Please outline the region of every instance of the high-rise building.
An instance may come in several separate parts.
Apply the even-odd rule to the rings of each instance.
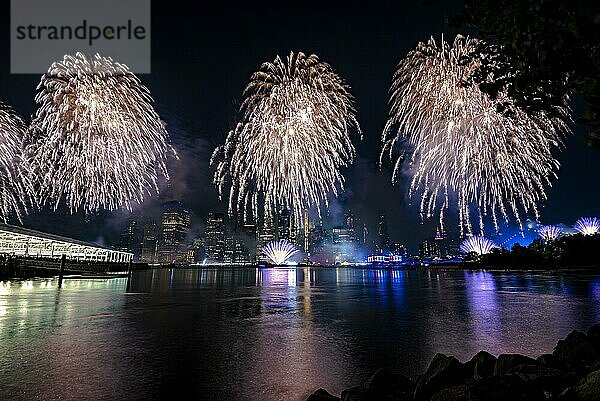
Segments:
[[[277,223],[277,240],[286,240],[292,242],[296,242],[295,233],[293,221],[293,217],[291,213],[288,209],[282,209],[278,212]]]
[[[235,256],[234,256],[236,248],[236,242],[238,242],[232,233],[227,233],[225,236],[225,244],[223,260],[224,263],[232,264],[235,260]]]
[[[157,224],[153,221],[147,221],[144,223],[143,230],[142,243],[141,256],[140,260],[143,262],[152,264],[154,263],[158,263],[157,252],[158,241],[157,230]]]
[[[446,244],[445,249],[447,258],[453,258],[458,257],[461,253],[460,249],[460,245],[461,241],[460,242],[458,238],[451,237],[453,238],[448,238],[445,240]]]
[[[333,263],[335,255],[332,242],[331,232],[325,229],[322,224],[322,221],[318,221],[318,224],[310,228],[310,243],[309,241],[310,252],[309,259],[313,262],[326,264]]]
[[[204,239],[205,256],[208,262],[223,262],[225,259],[225,249],[226,245],[225,243],[226,239],[225,226],[225,218],[223,213],[213,212],[209,212],[206,224]]]
[[[440,250],[439,243],[434,239],[427,239],[419,245],[419,256],[423,259],[440,258]]]
[[[332,240],[334,244],[343,243],[354,243],[356,239],[355,238],[354,228],[342,227],[334,227],[332,230]]]
[[[344,223],[342,226],[334,227],[332,230],[332,249],[334,253],[335,261],[340,263],[347,262],[356,262],[356,257],[358,249],[358,244],[354,227],[355,221],[354,215],[350,212],[347,212],[344,217]]]
[[[327,236],[323,226],[320,224],[313,227],[310,231],[310,247],[311,251],[315,251],[320,250],[324,245]]]
[[[406,256],[407,254],[406,246],[400,243],[395,243],[391,245],[392,251],[392,253],[395,255],[402,256]]]
[[[190,224],[190,212],[184,208],[180,202],[176,201],[168,202],[163,205],[162,230],[161,239],[159,245],[159,258],[161,263],[182,263],[187,262],[187,250],[186,241]]]
[[[438,229],[435,235],[434,240],[436,244],[437,253],[436,257],[443,259],[450,259],[456,257],[460,255],[460,243],[457,238],[451,237],[450,239],[445,232]]]
[[[307,209],[304,210],[302,235],[303,233],[302,240],[304,252],[308,254],[310,251],[310,228],[309,213]]]
[[[354,226],[354,215],[350,212],[346,212],[344,219],[344,223],[342,226],[334,227],[332,231],[332,239],[334,244],[341,243],[353,243],[357,240],[355,231]]]
[[[256,253],[256,257],[258,261],[266,261],[267,258],[263,255],[262,250],[268,243],[275,240],[276,238],[277,231],[274,223],[273,218],[270,214],[266,213],[264,218],[257,230]]]
[[[236,236],[235,239],[233,257],[233,263],[238,264],[245,264],[253,262],[254,254],[249,250],[255,248],[249,248],[246,242],[242,237]]]
[[[125,227],[120,236],[119,244],[116,248],[120,251],[133,253],[133,260],[138,261],[140,260],[142,244],[142,232],[139,220],[136,216],[132,215],[127,221]]]
[[[203,238],[197,238],[192,241],[192,243],[188,245],[187,250],[187,255],[188,263],[193,264],[201,262],[204,258],[204,242]]]
[[[354,223],[355,219],[353,214],[351,213],[353,212],[347,211],[344,217],[344,225],[345,227],[350,229],[354,229]]]
[[[248,263],[253,262],[256,258],[257,231],[255,224],[244,224],[238,231],[238,235],[236,245],[236,251],[234,257],[236,263]]]
[[[385,213],[380,213],[379,217],[378,228],[377,235],[378,233],[376,245],[378,253],[384,253],[389,249],[390,243],[386,216]]]

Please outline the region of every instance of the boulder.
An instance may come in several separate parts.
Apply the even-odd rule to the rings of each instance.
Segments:
[[[431,401],[469,401],[467,389],[467,385],[459,385],[443,389],[432,396]]]
[[[575,387],[570,387],[561,392],[556,399],[563,401],[576,401],[576,398]]]
[[[583,379],[580,382],[575,388],[575,392],[578,400],[585,401],[600,400],[600,370],[597,370],[590,373]]]
[[[536,360],[539,365],[547,367],[561,370],[565,370],[567,369],[566,365],[551,354],[543,354],[539,356]]]
[[[321,388],[316,391],[308,397],[306,401],[340,401],[340,398],[330,394],[326,390]]]
[[[465,367],[454,357],[441,354],[436,354],[430,364],[426,371],[419,380],[415,388],[414,395],[414,400],[429,400],[434,394],[443,389],[463,383],[465,376]]]
[[[346,389],[341,392],[341,401],[367,401],[366,395],[367,397],[366,390],[360,386],[356,386]]]
[[[558,395],[568,387],[576,383],[576,378],[563,371],[538,364],[534,365],[526,364],[515,367],[509,372],[517,376],[526,382],[528,386],[546,393]]]
[[[495,365],[494,374],[496,376],[503,375],[508,373],[515,368],[520,365],[528,364],[532,365],[537,363],[535,360],[529,357],[523,355],[517,354],[502,354],[499,355]]]
[[[560,361],[564,363],[569,370],[574,371],[584,371],[589,364],[593,363],[596,358],[597,353],[595,349],[589,341],[584,333],[577,331],[573,331],[563,340],[559,340],[554,350],[553,355]]]
[[[374,373],[362,382],[361,388],[368,390],[371,393],[378,393],[393,399],[412,399],[412,395],[414,391],[415,384],[411,380],[400,374],[395,373],[388,369],[381,368]]]
[[[380,388],[376,388],[366,389],[361,386],[356,386],[342,391],[341,396],[341,401],[408,401],[412,399],[409,393],[408,397],[400,398],[396,397],[389,393],[385,390]]]
[[[382,387],[375,387],[365,388],[362,386],[356,386],[342,391],[341,396],[341,401],[412,401],[413,397],[411,391],[399,391],[397,386],[392,386],[388,388]]]
[[[590,366],[589,369],[590,373],[592,371],[600,370],[600,359],[596,359]]]
[[[541,401],[547,399],[543,391],[532,386],[516,375],[504,375],[502,376],[492,376],[469,382],[466,386],[466,399],[470,401],[503,401],[507,400],[514,401]]]
[[[389,369],[380,368],[368,377],[362,382],[361,387],[365,389],[375,387],[385,387],[389,385],[393,381],[394,375]]]
[[[600,352],[600,324],[596,324],[596,325],[590,327],[587,332],[587,338],[590,343],[595,349],[598,352]]]
[[[469,361],[465,365],[465,369],[468,375],[475,379],[491,376],[494,374],[495,366],[497,361],[496,357],[485,351],[480,351]]]

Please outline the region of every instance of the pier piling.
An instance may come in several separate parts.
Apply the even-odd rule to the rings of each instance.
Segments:
[[[126,292],[128,292],[130,291],[130,287],[132,272],[132,261],[129,261],[128,266],[127,283],[126,288]]]
[[[62,288],[62,284],[64,272],[66,261],[66,256],[64,253],[61,258],[59,275],[58,288]]]

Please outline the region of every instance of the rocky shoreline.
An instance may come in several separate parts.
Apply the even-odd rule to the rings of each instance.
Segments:
[[[441,354],[435,355],[424,373],[409,378],[386,369],[379,369],[359,385],[342,391],[340,397],[329,394],[325,389],[320,389],[308,397],[307,401],[478,401],[521,400],[526,401],[548,400],[583,401],[600,400],[600,323],[591,327],[586,333],[573,331],[565,339],[558,342],[552,354],[544,354],[535,359],[519,354],[503,354],[496,357],[484,351],[480,351],[468,362],[462,363],[454,357]]]

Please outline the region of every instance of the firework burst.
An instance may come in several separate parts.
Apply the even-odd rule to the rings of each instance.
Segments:
[[[27,205],[32,199],[32,188],[29,179],[29,175],[25,167],[26,165],[23,160],[22,142],[26,127],[22,118],[10,107],[0,101],[0,215],[5,224],[11,216],[15,216],[21,221],[23,211],[27,213]]]
[[[576,231],[584,235],[592,235],[600,233],[600,219],[593,217],[585,217],[581,218],[575,223],[574,228]]]
[[[93,57],[78,53],[74,56],[66,55],[62,61],[53,63],[38,85],[36,99],[38,106],[28,133],[27,157],[31,167],[41,203],[52,202],[55,210],[63,198],[72,212],[82,209],[87,213],[105,209],[112,210],[123,207],[131,209],[133,203],[141,203],[147,195],[158,192],[158,179],[162,176],[168,179],[165,162],[167,154],[174,151],[168,143],[168,134],[163,123],[154,109],[150,92],[126,66],[97,54]]]
[[[392,182],[396,182],[403,160],[407,159],[412,177],[409,189],[409,196],[420,195],[420,212],[423,219],[437,214],[441,225],[450,203],[457,205],[461,234],[473,232],[471,213],[477,214],[479,230],[483,233],[483,216],[490,215],[497,231],[499,216],[507,222],[511,213],[520,225],[522,213],[532,213],[538,219],[538,204],[546,199],[545,190],[557,172],[559,165],[552,152],[561,147],[563,137],[569,130],[565,122],[568,118],[568,111],[564,109],[553,110],[552,115],[542,111],[528,114],[516,106],[507,95],[506,88],[494,99],[481,91],[472,78],[484,61],[495,58],[480,53],[482,41],[457,36],[453,44],[442,41],[439,46],[432,37],[427,44],[421,42],[399,65],[393,77],[390,102],[391,110],[382,137],[383,146],[379,162],[388,156],[395,161]],[[486,77],[491,83],[500,78],[491,73]]]
[[[228,191],[230,214],[235,210],[246,218],[249,210],[256,219],[262,211],[266,215],[283,208],[291,210],[295,219],[300,219],[304,211],[315,206],[320,214],[322,205],[327,206],[327,195],[331,193],[335,195],[342,189],[345,181],[339,169],[353,163],[355,150],[350,139],[350,133],[354,128],[360,132],[349,88],[327,63],[321,62],[317,56],[291,53],[285,62],[278,55],[273,62],[264,63],[252,77],[243,94],[244,99],[240,108],[241,120],[229,133],[225,143],[214,151],[210,164],[216,164],[214,180],[222,197]]]
[[[486,254],[490,253],[492,249],[497,248],[497,245],[492,241],[482,236],[472,236],[467,238],[460,244],[460,249],[464,254],[474,252],[480,255]]]
[[[557,239],[562,235],[562,231],[559,226],[552,225],[548,225],[550,226],[544,226],[540,227],[539,232],[540,237],[545,241],[552,241]]]
[[[262,252],[273,264],[277,265],[281,265],[285,263],[290,257],[299,252],[295,245],[286,240],[281,240],[268,243],[265,247],[262,248]]]

